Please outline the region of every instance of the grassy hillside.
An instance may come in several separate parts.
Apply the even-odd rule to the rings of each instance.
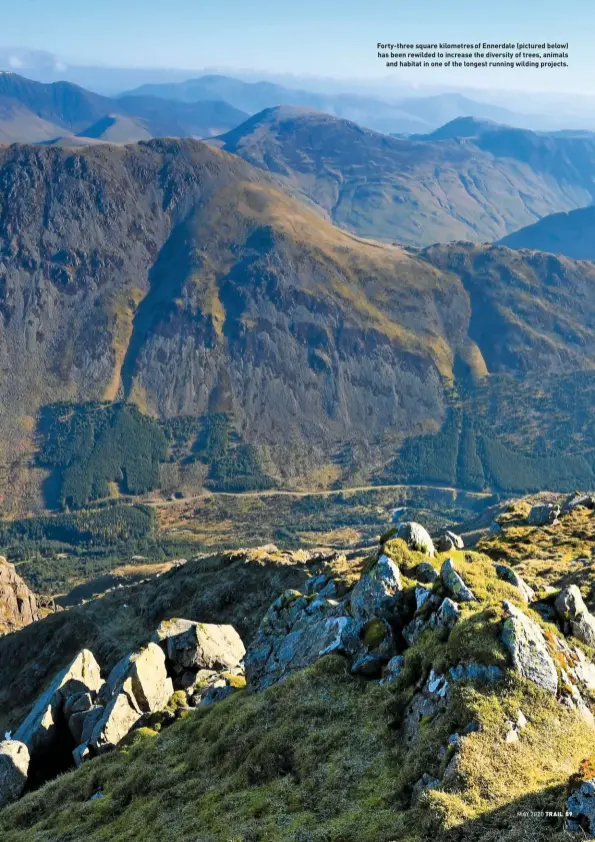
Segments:
[[[595,541],[595,513],[581,508],[563,516],[557,526],[537,528],[525,524],[529,504],[521,500],[498,518],[503,531],[483,541],[474,552],[454,552],[456,567],[478,599],[463,606],[461,618],[449,636],[429,629],[405,651],[404,667],[397,681],[383,684],[352,675],[343,656],[330,656],[263,692],[238,691],[221,703],[191,712],[159,734],[145,727],[116,752],[92,761],[35,791],[0,813],[0,829],[6,842],[43,842],[59,838],[157,841],[167,838],[205,842],[226,839],[259,842],[267,839],[348,842],[400,839],[409,842],[495,840],[567,840],[561,821],[569,786],[583,760],[592,754],[593,728],[577,712],[507,668],[506,653],[499,639],[503,600],[510,600],[540,627],[549,646],[560,633],[547,611],[553,596],[544,589],[578,583],[592,608],[594,595],[588,589],[593,563],[577,569],[570,559]],[[504,679],[496,683],[473,680],[455,681],[440,711],[419,720],[413,743],[404,739],[408,706],[433,669],[438,675],[463,662],[506,669]],[[172,611],[204,612],[206,603],[191,605],[184,601],[190,573],[177,571],[159,585]],[[415,586],[418,564],[429,559],[410,550],[399,540],[389,540],[384,549],[399,565],[407,589]],[[537,589],[540,603],[528,608],[515,587],[497,577],[494,564],[503,557]],[[19,651],[40,657],[40,639],[33,626],[0,641],[0,656],[23,640]],[[416,800],[414,786],[424,772],[443,780]],[[361,575],[362,558],[350,568],[333,568],[346,587]],[[528,718],[515,743],[505,737],[521,710]],[[119,641],[133,639],[121,618]],[[38,626],[65,622],[58,614]],[[232,619],[226,608],[220,605],[220,620]],[[171,588],[181,574],[186,587]],[[156,592],[153,585],[146,597],[148,606]],[[438,569],[444,555],[430,562]],[[448,737],[458,734],[457,748]],[[220,577],[220,565],[209,572]],[[205,567],[202,582],[210,581]]]

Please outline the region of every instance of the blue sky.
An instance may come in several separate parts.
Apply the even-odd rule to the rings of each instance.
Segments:
[[[595,86],[595,61],[589,41],[595,28],[595,3],[591,0],[501,0],[493,3],[480,0],[357,0],[300,0],[290,4],[281,0],[123,0],[0,0],[0,45],[48,50],[63,57],[68,63],[103,64],[115,66],[198,68],[209,67],[252,68],[269,71],[340,77],[378,77],[390,72],[376,59],[376,42],[413,41],[557,40],[570,42],[572,68],[562,71],[465,71],[455,80],[461,84],[525,87],[532,89],[589,90]],[[409,79],[430,82],[439,81],[435,70],[415,75]]]

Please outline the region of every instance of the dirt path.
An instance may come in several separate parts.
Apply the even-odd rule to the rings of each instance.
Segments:
[[[158,508],[181,505],[212,496],[231,497],[262,497],[285,496],[300,498],[312,496],[327,497],[343,493],[350,493],[365,492],[377,490],[399,490],[408,489],[433,490],[459,494],[463,493],[480,500],[491,497],[495,493],[491,491],[481,492],[471,491],[450,486],[398,484],[399,485],[372,485],[349,487],[339,489],[325,490],[297,491],[272,489],[264,491],[234,492],[211,491],[205,490],[199,494],[178,499],[168,500],[149,500],[144,503]]]

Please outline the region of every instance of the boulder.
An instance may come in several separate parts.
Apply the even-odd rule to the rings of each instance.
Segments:
[[[199,707],[211,705],[227,698],[233,693],[233,687],[223,682],[223,684],[219,686],[215,686],[208,688],[204,694],[202,694],[198,702]]]
[[[172,682],[167,674],[164,651],[159,646],[152,642],[144,648],[122,659],[112,670],[106,682],[106,687],[110,697],[114,696],[125,683],[129,685],[137,707],[143,712],[150,712],[158,710],[166,705],[174,690]],[[105,698],[105,691],[101,696]]]
[[[595,509],[595,496],[590,494],[578,493],[576,492],[567,498],[562,507],[562,511],[570,512],[578,508]]]
[[[30,713],[16,731],[14,735],[14,739],[25,743],[32,755],[39,750],[49,749],[58,732],[58,726],[63,713],[63,707],[67,699],[78,693],[97,693],[103,684],[100,674],[100,668],[90,650],[82,650],[70,664],[55,677],[43,694],[39,697]]]
[[[527,603],[532,602],[535,598],[535,593],[531,587],[527,585],[520,575],[513,569],[504,564],[495,564],[495,571],[498,578],[511,584],[518,589],[523,600]]]
[[[153,639],[162,646],[175,673],[180,674],[189,669],[193,670],[204,669],[222,670],[237,667],[241,664],[246,651],[240,636],[232,626],[200,623],[183,619],[173,619],[161,623]]]
[[[395,654],[394,640],[390,626],[384,619],[376,618],[365,625],[360,631],[361,646],[360,650],[356,655],[352,664],[352,672],[372,678],[379,677],[383,668]]]
[[[131,688],[131,681],[128,677],[124,682],[120,692],[116,693],[107,705],[94,725],[89,743],[94,752],[99,753],[115,747],[130,731],[142,716],[142,711],[138,706]],[[84,753],[80,745],[77,751]]]
[[[510,603],[506,601],[504,607],[507,616],[503,623],[501,633],[501,641],[508,652],[513,669],[524,678],[532,682],[547,692],[556,695],[558,684],[556,667],[548,650],[543,633],[538,625],[525,614]]]
[[[454,562],[450,557],[443,562],[441,569],[440,574],[443,585],[446,589],[457,602],[462,602],[473,601],[477,598],[467,586],[455,568]]]
[[[579,833],[582,838],[586,837],[593,838],[595,835],[595,779],[591,779],[582,781],[579,788],[568,797],[566,806],[567,826],[568,830]]]
[[[17,574],[14,565],[9,563],[4,556],[0,556],[0,633],[16,630],[39,619],[38,606],[34,595],[23,580]]]
[[[452,550],[462,550],[464,547],[464,542],[462,537],[451,531],[447,530],[439,537],[436,543],[436,549],[440,552],[448,552]]]
[[[556,612],[563,626],[565,633],[569,632],[577,639],[592,646],[595,645],[595,618],[590,613],[584,602],[579,588],[574,584],[562,590],[555,600],[555,606]]]
[[[0,743],[0,809],[21,796],[26,784],[30,758],[29,750],[24,743],[16,740],[5,740]]]
[[[415,569],[415,577],[417,581],[423,584],[433,584],[439,577],[439,573],[430,562],[421,562]]]
[[[560,506],[556,504],[547,503],[549,504],[539,504],[532,507],[527,517],[527,524],[533,526],[538,526],[555,525],[561,512]]]
[[[396,605],[395,596],[403,588],[399,568],[387,555],[381,554],[377,561],[371,569],[363,574],[352,590],[350,602],[353,616],[358,622],[362,623],[377,617],[390,617],[394,612]]]
[[[403,522],[397,526],[396,536],[406,542],[409,547],[414,550],[425,554],[431,557],[435,556],[435,548],[432,540],[428,532],[421,524],[414,522]]]

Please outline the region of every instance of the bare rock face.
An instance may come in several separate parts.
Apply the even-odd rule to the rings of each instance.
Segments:
[[[312,601],[296,591],[289,590],[283,593],[271,606],[263,619],[256,635],[251,643],[245,660],[246,676],[249,685],[256,689],[263,689],[286,678],[294,672],[309,666],[325,655],[340,654],[352,657],[360,649],[359,624],[346,612],[346,607],[333,600],[328,600],[319,595]]]
[[[30,590],[24,581],[17,575],[14,565],[10,564],[4,556],[0,556],[0,633],[15,630],[31,623],[39,618],[38,609],[35,595]]]
[[[28,748],[25,744],[16,740],[7,740],[0,743],[0,809],[20,796],[26,784],[30,757]]]

